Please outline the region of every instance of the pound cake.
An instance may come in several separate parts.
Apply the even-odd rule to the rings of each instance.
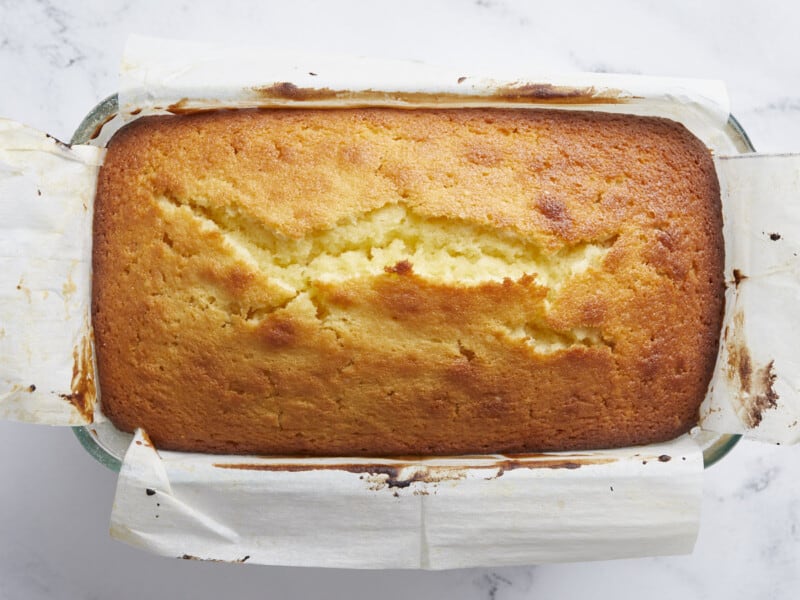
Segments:
[[[99,177],[94,226],[93,318],[102,410],[123,431],[143,427],[158,448],[213,453],[367,456],[529,452],[629,446],[669,440],[689,430],[696,422],[716,358],[723,305],[723,251],[719,186],[709,150],[681,125],[665,119],[572,110],[358,108],[217,111],[136,119],[113,136]]]

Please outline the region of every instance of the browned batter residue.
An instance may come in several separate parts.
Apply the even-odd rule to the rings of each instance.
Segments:
[[[750,427],[757,427],[761,422],[765,411],[772,408],[776,408],[779,396],[774,389],[774,383],[777,376],[774,372],[774,360],[769,362],[766,366],[756,371],[754,379],[756,392],[747,408],[747,415]]]
[[[569,104],[610,104],[623,103],[635,98],[624,97],[621,91],[612,89],[600,91],[593,87],[575,88],[538,83],[526,83],[522,84],[507,86],[498,90],[492,97],[513,101],[524,101],[540,103]]]
[[[79,345],[73,349],[73,371],[70,394],[61,394],[60,396],[72,404],[84,418],[88,424],[93,422],[94,404],[96,397],[96,390],[94,378],[93,360],[90,337],[84,337]]]
[[[98,124],[92,134],[89,138],[91,140],[98,138],[106,124],[107,124],[117,116],[116,111],[106,117],[102,122]],[[141,110],[132,112],[131,114],[137,114]]]
[[[519,83],[498,88],[492,94],[482,95],[377,90],[370,89],[357,91],[322,88],[300,87],[290,82],[279,82],[268,86],[254,87],[253,90],[259,98],[266,100],[281,99],[301,102],[306,101],[345,100],[365,103],[388,100],[419,104],[467,103],[484,102],[489,100],[519,103],[556,104],[613,104],[622,103],[635,99],[623,96],[621,90],[605,90],[599,91],[592,87],[576,88],[539,83]],[[457,83],[465,81],[467,77],[459,77]]]
[[[371,483],[393,488],[406,488],[417,482],[424,483],[438,483],[463,479],[469,469],[495,470],[495,474],[487,479],[500,478],[506,472],[518,469],[578,469],[584,466],[613,463],[616,459],[608,457],[555,457],[533,460],[518,459],[510,457],[485,466],[477,465],[472,467],[456,466],[428,466],[416,464],[394,464],[390,465],[358,464],[244,463],[213,463],[216,468],[264,471],[291,472],[317,471],[321,470],[342,471],[381,479]]]
[[[754,363],[749,348],[744,337],[744,314],[740,311],[734,314],[732,331],[726,327],[725,336],[725,341],[728,353],[728,364],[726,374],[734,382],[738,380],[738,386],[740,390],[740,416],[747,427],[755,429],[761,422],[765,411],[776,407],[779,396],[774,389],[774,384],[777,376],[774,371],[774,359],[761,368]]]

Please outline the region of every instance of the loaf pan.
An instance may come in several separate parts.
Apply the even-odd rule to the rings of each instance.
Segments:
[[[90,144],[104,146],[109,136],[104,127],[118,117],[119,103],[115,93],[101,101],[85,116],[71,138],[71,144]],[[87,452],[99,462],[113,471],[118,472],[121,465],[122,455],[102,444],[93,425],[73,427],[74,433]],[[728,454],[738,442],[741,436],[734,434],[717,434],[702,432],[696,438],[702,448],[705,469],[710,467]],[[722,133],[731,141],[740,153],[756,152],[745,131],[736,119],[731,114]]]

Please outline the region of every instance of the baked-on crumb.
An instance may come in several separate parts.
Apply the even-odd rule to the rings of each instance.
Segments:
[[[137,119],[114,135],[99,178],[94,227],[93,319],[103,411],[123,431],[143,426],[158,448],[207,452],[294,455],[419,455],[569,450],[633,445],[668,440],[688,430],[696,421],[716,357],[723,304],[723,255],[719,187],[709,151],[681,125],[664,119],[591,112],[513,109],[374,109],[225,111]]]

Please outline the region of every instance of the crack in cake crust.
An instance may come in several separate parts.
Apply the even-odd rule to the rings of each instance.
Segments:
[[[317,299],[317,284],[380,276],[387,272],[399,272],[395,265],[404,265],[405,274],[412,272],[424,280],[441,284],[469,287],[483,283],[534,277],[536,285],[546,288],[548,307],[560,289],[572,278],[600,265],[616,239],[617,235],[592,243],[565,244],[560,250],[546,254],[543,249],[513,234],[492,232],[469,224],[420,218],[401,205],[387,205],[368,214],[355,216],[335,228],[294,240],[257,226],[252,219],[228,207],[224,210],[210,209],[206,203],[163,197],[155,200],[162,211],[165,228],[173,221],[195,220],[198,230],[219,232],[231,253],[252,268],[254,274],[266,278],[266,283],[286,290],[287,297],[276,304],[229,308],[230,312],[243,313],[246,321],[257,322],[278,309],[283,309],[302,295],[315,305],[317,317],[325,328],[327,309]],[[566,349],[573,345],[611,347],[598,328],[585,327],[562,331],[549,327],[544,319],[539,322],[529,322],[517,330],[508,329],[509,338],[522,340],[538,352],[547,353]],[[198,297],[207,290],[198,288]]]

